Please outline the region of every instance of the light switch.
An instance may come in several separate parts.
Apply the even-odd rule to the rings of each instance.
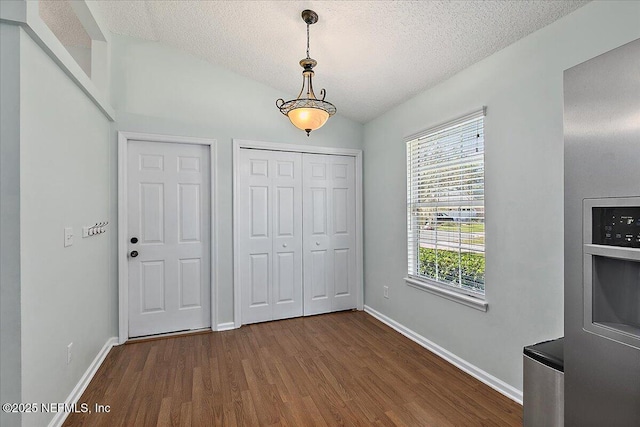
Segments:
[[[73,228],[71,227],[68,227],[64,228],[64,247],[72,246],[73,242]]]

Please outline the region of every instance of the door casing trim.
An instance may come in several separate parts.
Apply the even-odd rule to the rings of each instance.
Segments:
[[[217,156],[216,140],[202,138],[119,131],[118,136],[118,293],[119,334],[118,339],[119,344],[124,344],[129,338],[128,311],[128,244],[127,168],[128,148],[130,140],[141,141],[182,144],[204,145],[209,146],[210,158],[210,210],[211,214],[210,235],[210,255],[211,259],[210,290],[210,303],[211,325],[212,330],[217,330],[217,311],[216,307],[217,297],[217,226],[217,193],[215,185],[217,180],[216,154]]]
[[[241,318],[241,293],[239,282],[240,265],[237,250],[239,246],[239,226],[236,214],[239,210],[238,204],[239,168],[240,149],[258,149],[274,151],[281,151],[317,154],[350,156],[355,158],[355,187],[356,209],[356,274],[357,310],[363,310],[364,283],[363,278],[363,187],[362,150],[353,149],[291,144],[237,139],[233,139],[233,250],[234,328],[238,328],[242,325]]]

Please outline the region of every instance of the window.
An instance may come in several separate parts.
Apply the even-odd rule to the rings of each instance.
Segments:
[[[476,297],[484,297],[485,256],[484,171],[484,154],[483,109],[475,113],[407,138],[407,220],[408,242],[408,281],[439,285]]]

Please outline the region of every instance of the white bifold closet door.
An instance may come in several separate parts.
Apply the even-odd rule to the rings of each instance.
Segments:
[[[240,153],[239,172],[239,212],[235,213],[239,221],[239,246],[238,251],[240,274],[242,324],[302,316],[303,312],[302,277],[302,155],[297,153],[242,149]]]
[[[356,257],[355,158],[348,156],[308,154],[241,148],[238,173],[238,242],[237,250],[242,324],[281,319],[357,308],[356,280],[357,272]]]
[[[356,277],[356,211],[355,188],[355,158],[348,156],[303,154],[303,198],[304,295],[304,316],[356,308],[357,304]]]

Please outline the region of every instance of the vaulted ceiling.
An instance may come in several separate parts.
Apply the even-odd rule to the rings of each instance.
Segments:
[[[414,95],[441,82],[456,73],[584,5],[587,1],[274,1],[97,1],[95,5],[111,32],[168,44],[278,89],[295,97],[301,85],[301,69],[297,62],[305,56],[306,42],[306,27],[299,15],[303,9],[312,9],[319,14],[319,22],[311,27],[311,57],[318,61],[314,83],[316,89],[327,88],[327,100],[335,104],[339,113],[364,124]]]

